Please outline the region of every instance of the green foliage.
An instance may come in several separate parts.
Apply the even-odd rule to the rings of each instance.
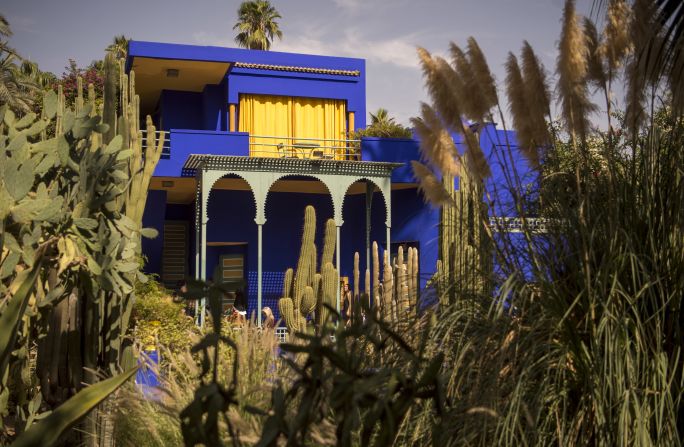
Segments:
[[[38,423],[32,426],[18,437],[12,445],[14,447],[41,447],[47,445],[54,445],[58,440],[61,434],[81,420],[84,416],[120,387],[137,372],[137,367],[126,372],[104,380],[88,387],[80,391]]]
[[[351,133],[350,138],[355,139],[360,139],[364,137],[374,137],[387,138],[408,139],[413,138],[411,129],[395,122],[394,118],[390,117],[386,109],[381,108],[376,111],[376,114],[370,113],[371,119],[371,123],[364,129],[360,129]]]
[[[133,335],[144,350],[150,345],[160,349],[163,345],[164,350],[178,355],[189,350],[193,342],[193,338],[198,335],[199,331],[192,318],[185,314],[185,303],[174,299],[173,295],[158,282],[153,279],[148,279],[147,283],[136,285],[136,300],[133,307],[132,319]],[[160,370],[165,373],[169,361],[162,355]]]

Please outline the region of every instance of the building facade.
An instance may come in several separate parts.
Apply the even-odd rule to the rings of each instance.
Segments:
[[[248,299],[248,313],[259,315],[265,305],[276,311],[286,268],[296,266],[305,205],[313,205],[317,213],[317,240],[322,240],[323,225],[328,218],[336,220],[338,247],[335,260],[342,280],[352,277],[354,252],[360,252],[360,271],[367,269],[371,241],[395,254],[400,244],[419,248],[421,288],[433,276],[438,255],[439,211],[423,202],[409,163],[419,158],[419,142],[413,139],[349,138],[351,131],[366,127],[366,81],[365,60],[228,48],[131,41],[125,69],[135,71],[135,86],[140,98],[141,116],[151,115],[159,132],[164,132],[167,142],[151,183],[143,224],[159,231],[157,239],[143,241],[147,272],[157,274],[165,285],[172,288],[183,278],[193,277],[224,283],[226,287],[244,291]],[[483,149],[495,148],[501,132],[491,126],[491,132],[480,132]]]

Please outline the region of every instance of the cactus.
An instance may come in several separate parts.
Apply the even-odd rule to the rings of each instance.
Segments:
[[[329,323],[329,315],[330,311],[324,306],[322,304],[327,304],[334,308],[336,304],[337,294],[337,272],[332,263],[327,263],[323,266],[322,275],[322,301],[318,309],[319,313],[319,318],[318,322],[319,326]]]
[[[316,220],[315,209],[311,206],[307,206],[305,210],[304,225],[299,259],[295,273],[293,294],[292,298],[294,303],[295,311],[299,312],[301,301],[305,286],[309,285],[310,265],[312,257],[311,251],[314,246]]]
[[[307,315],[311,313],[315,308],[317,304],[316,300],[316,296],[315,296],[313,287],[309,286],[306,286],[302,298],[301,307],[300,311],[303,315]]]
[[[293,281],[294,271],[292,268],[288,268],[285,273],[284,281],[283,286],[283,295],[284,297],[288,297],[292,295],[293,291]]]
[[[294,310],[294,304],[291,298],[287,297],[282,297],[278,302],[278,306],[281,317],[283,318],[286,324],[289,332],[294,332],[299,330],[299,322],[296,318]]]
[[[304,226],[299,257],[296,272],[292,268],[286,269],[283,287],[283,296],[279,301],[279,308],[286,310],[281,314],[290,332],[302,332],[306,330],[308,316],[315,312],[317,321],[324,322],[328,314],[322,308],[322,303],[327,303],[335,307],[336,299],[336,292],[337,272],[331,263],[336,244],[336,228],[333,220],[329,219],[326,223],[326,227],[321,265],[322,273],[316,273],[317,261],[315,238],[316,219],[314,207],[307,206],[305,210]],[[328,258],[328,262],[323,262]]]
[[[378,247],[377,242],[374,241],[372,247],[372,276],[373,274],[372,283],[373,292],[372,294],[373,302],[375,306],[381,307],[382,305],[380,301],[379,289],[380,281],[379,275],[380,267],[379,260]]]
[[[134,92],[134,75],[130,75],[132,96],[125,96],[116,104],[117,77],[113,60],[105,62],[105,84],[107,91],[102,110],[108,116],[101,121],[96,107],[94,86],[88,85],[85,99],[83,80],[77,80],[77,95],[72,105],[66,104],[62,87],[45,93],[40,119],[31,113],[19,119],[5,107],[0,107],[0,140],[14,149],[0,152],[0,238],[3,242],[0,294],[8,304],[0,309],[0,323],[14,328],[14,321],[21,321],[21,330],[2,332],[13,333],[0,347],[0,414],[5,413],[7,400],[32,400],[39,391],[43,396],[43,407],[54,409],[87,384],[96,383],[100,377],[115,374],[130,361],[131,348],[125,338],[132,307],[134,281],[144,279],[138,270],[142,235],[154,233],[142,229],[141,224],[150,178],[159,159],[163,142],[151,143],[143,155],[138,120],[121,119],[129,124],[124,130],[116,127],[116,115],[138,117],[138,99]],[[35,372],[30,370],[21,353],[30,345],[38,345]],[[95,414],[80,430],[103,437],[102,428]],[[27,286],[26,299],[19,299],[20,284]],[[27,379],[42,386],[29,389],[22,385]],[[115,137],[117,131],[135,134],[134,138]],[[8,373],[10,369],[20,371],[18,377]],[[120,83],[122,92],[129,88]],[[13,351],[19,355],[4,356]]]
[[[392,268],[390,264],[389,252],[385,249],[384,256],[384,263],[383,280],[382,289],[383,287],[382,306],[383,314],[386,319],[394,320],[394,280]]]
[[[439,258],[442,264],[440,277],[436,281],[444,291],[440,295],[447,294],[440,304],[446,304],[454,301],[459,294],[466,293],[484,293],[484,275],[490,267],[488,259],[488,239],[483,229],[483,219],[487,214],[484,202],[482,185],[470,176],[468,170],[464,168],[460,174],[458,191],[454,189],[453,178],[444,177],[443,184],[454,200],[442,208],[440,216],[439,249]]]
[[[325,227],[324,238],[324,244],[321,261],[321,267],[327,263],[333,263],[333,258],[335,250],[336,242],[336,225],[333,219],[329,219],[326,223]]]
[[[359,259],[359,253],[355,252],[354,256],[353,273],[354,282],[353,295],[354,298],[358,298],[360,295],[360,286],[359,282],[360,282]]]

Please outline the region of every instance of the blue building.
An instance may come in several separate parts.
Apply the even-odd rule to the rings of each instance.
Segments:
[[[401,244],[419,248],[421,288],[434,273],[438,252],[439,211],[424,203],[410,168],[410,161],[419,159],[417,140],[366,138],[357,141],[348,139],[349,132],[366,126],[366,81],[365,60],[359,59],[134,41],[130,43],[126,70],[134,70],[136,90],[140,97],[141,116],[151,115],[159,131],[166,132],[167,145],[152,179],[143,225],[159,230],[159,238],[143,241],[148,273],[156,273],[168,288],[187,276],[208,279],[246,290],[249,313],[259,313],[265,305],[277,311],[285,269],[296,266],[304,207],[310,204],[316,208],[320,239],[325,220],[333,218],[337,226],[338,249],[336,261],[341,277],[351,277],[354,252],[361,253],[361,272],[368,266],[370,241],[377,241],[382,250],[389,248],[393,254]]]

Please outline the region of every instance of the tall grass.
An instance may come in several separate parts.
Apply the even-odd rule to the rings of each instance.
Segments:
[[[130,386],[118,394],[112,406],[115,410],[116,445],[133,447],[144,446],[181,446],[185,444],[181,421],[181,413],[194,399],[198,381],[203,376],[200,359],[189,351],[171,350],[160,344],[160,355],[165,361],[164,372],[159,374],[160,386],[152,390],[144,390],[138,386]],[[219,353],[217,366],[219,382],[223,384],[230,382],[235,366],[239,371],[240,380],[237,387],[237,399],[240,405],[230,409],[220,427],[223,441],[228,444],[234,441],[225,422],[229,420],[236,429],[234,442],[250,445],[256,442],[261,429],[262,417],[246,411],[250,406],[261,407],[269,400],[272,386],[278,378],[280,362],[276,355],[277,342],[273,331],[262,331],[251,322],[241,327],[223,326],[224,335],[233,340],[239,352],[236,363],[235,350],[221,349]],[[201,338],[193,331],[187,331],[189,342],[198,342]]]

